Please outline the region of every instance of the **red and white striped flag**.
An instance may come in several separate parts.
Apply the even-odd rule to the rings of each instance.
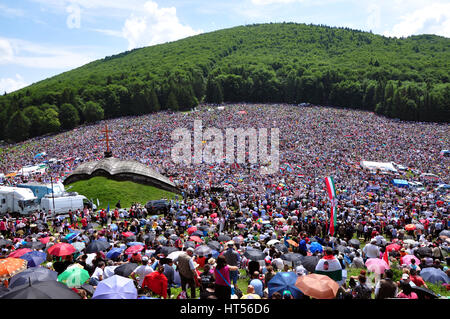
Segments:
[[[337,211],[337,206],[336,191],[334,181],[332,177],[326,177],[325,179],[326,189],[327,187],[328,196],[331,202],[331,210],[330,221],[329,234],[333,236],[334,234],[335,226],[337,222],[337,214],[336,209]]]

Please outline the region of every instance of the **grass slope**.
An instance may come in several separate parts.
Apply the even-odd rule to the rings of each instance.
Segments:
[[[138,202],[144,204],[150,200],[175,198],[176,194],[150,186],[135,183],[128,181],[117,181],[108,179],[104,177],[94,177],[88,180],[80,181],[71,184],[66,188],[70,191],[73,191],[86,196],[88,198],[93,200],[96,205],[97,197],[100,203],[99,208],[107,208],[108,202],[112,209],[120,199],[121,205],[124,209],[130,207],[132,203]]]

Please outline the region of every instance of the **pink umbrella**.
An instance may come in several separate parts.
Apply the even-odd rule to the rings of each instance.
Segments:
[[[187,231],[189,235],[190,235],[196,231],[197,231],[197,227],[194,226],[189,228],[188,227]]]
[[[216,218],[217,217],[217,213],[214,213],[209,216],[212,218]]]
[[[144,248],[144,246],[140,245],[133,245],[135,246],[131,246],[127,249],[125,251],[126,254],[132,254],[137,253],[143,250]]]
[[[237,227],[243,229],[241,228],[245,228],[247,226],[243,224],[238,224]]]
[[[19,258],[25,254],[32,251],[32,250],[27,248],[24,248],[16,250],[8,255],[8,257],[17,258]]]
[[[200,243],[204,242],[203,241],[200,237],[196,236],[190,236],[190,239],[188,240],[193,241]]]
[[[43,245],[44,243],[44,245],[48,243],[50,239],[50,237],[42,237],[44,238],[40,238],[39,240]]]
[[[414,259],[415,259],[415,262],[417,266],[420,262],[420,260],[416,257],[413,255],[406,255],[402,257],[401,258],[401,264],[411,264],[411,260]]]
[[[377,258],[369,258],[366,262],[365,264],[368,270],[377,274],[382,274],[386,271],[385,270],[390,268],[388,264],[387,264],[385,260]]]

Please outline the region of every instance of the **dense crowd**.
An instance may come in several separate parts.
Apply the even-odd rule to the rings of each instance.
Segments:
[[[38,211],[32,217],[16,219],[6,216],[0,223],[3,257],[34,244],[45,253],[47,261],[40,264],[60,275],[76,266],[88,271],[88,278],[81,284],[71,287],[84,297],[93,295],[103,280],[114,277],[116,267],[128,268],[123,275],[133,281],[138,297],[243,298],[413,298],[433,295],[426,282],[448,288],[449,190],[437,186],[449,183],[449,158],[440,155],[440,150],[448,148],[450,128],[445,124],[403,122],[386,118],[367,112],[336,108],[238,104],[218,108],[206,105],[191,112],[177,113],[164,112],[144,116],[108,120],[114,157],[140,161],[172,179],[183,190],[183,198],[171,201],[170,212],[164,216],[152,215],[139,205],[124,209],[70,212],[68,216],[49,219],[50,230],[45,222],[51,215]],[[258,164],[175,164],[170,160],[172,141],[169,134],[176,128],[188,128],[193,132],[194,119],[201,119],[204,128],[280,128],[280,171],[274,174],[261,174]],[[46,174],[25,177],[29,180],[47,180],[50,174],[55,178],[63,178],[81,162],[102,158],[103,146],[100,141],[104,122],[89,126],[84,126],[69,132],[22,143],[2,154],[0,172],[7,173],[18,170],[24,165],[41,163],[44,158],[34,156],[45,151],[46,159],[55,158]],[[333,176],[336,186],[338,204],[335,234],[329,234],[330,203],[327,198],[324,181],[326,176]],[[363,160],[394,162],[404,167],[397,174],[362,169],[359,162]],[[309,275],[326,276],[331,282],[319,277],[330,290],[310,291]],[[68,255],[53,255],[50,248],[62,242],[80,248]],[[422,187],[399,187],[391,183],[394,178],[420,182]],[[237,282],[239,276],[245,276],[248,283],[246,291],[238,291]],[[108,245],[87,252],[87,247],[102,240]],[[358,276],[346,276],[352,266],[362,270]],[[5,277],[5,297],[10,291],[12,278]],[[17,175],[4,182],[12,184],[22,181],[24,177]],[[182,293],[172,296],[173,287],[182,286]]]

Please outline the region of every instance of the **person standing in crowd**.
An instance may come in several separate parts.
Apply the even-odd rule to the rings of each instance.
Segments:
[[[193,259],[194,249],[190,247],[185,252],[179,255],[173,260],[176,265],[179,272],[180,277],[181,281],[181,286],[183,291],[186,292],[186,286],[189,285],[191,292],[191,298],[195,300],[196,294],[196,280],[195,278],[199,279],[195,268]]]
[[[225,256],[221,255],[223,256],[218,256],[217,260],[217,264],[214,270],[215,286],[215,294],[218,299],[230,299],[232,290],[230,280],[230,271],[238,270],[238,266],[231,266],[227,265]]]
[[[241,258],[239,253],[235,250],[234,251],[234,246],[235,242],[231,241],[227,243],[227,249],[223,254],[223,255],[226,259],[227,264],[230,266],[236,266],[239,270],[240,264],[240,262]],[[239,271],[237,270],[233,271],[233,269],[230,273],[232,284],[236,286],[238,278],[239,278]]]

